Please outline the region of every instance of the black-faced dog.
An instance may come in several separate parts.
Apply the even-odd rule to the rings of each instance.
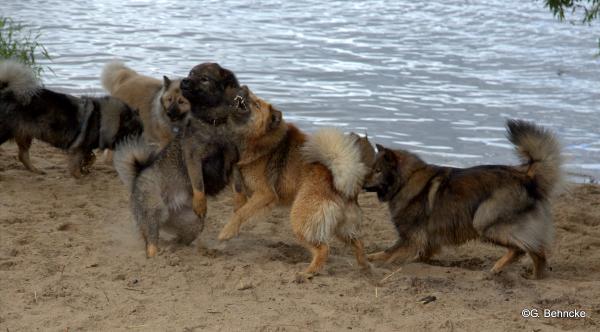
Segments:
[[[0,145],[10,139],[14,139],[19,147],[19,159],[29,171],[43,173],[31,164],[29,150],[33,137],[68,152],[69,160],[69,171],[75,178],[89,172],[88,168],[94,161],[93,149],[113,148],[116,143],[128,135],[141,133],[143,129],[139,116],[125,104],[119,100],[111,97],[76,97],[46,89],[38,82],[30,68],[16,61],[8,60],[0,63]]]
[[[492,272],[497,273],[526,253],[531,257],[533,264],[533,278],[542,278],[546,264],[546,255],[550,247],[554,229],[551,218],[550,199],[557,190],[562,179],[561,162],[561,149],[555,136],[548,130],[525,121],[509,120],[507,124],[508,138],[513,144],[522,164],[517,166],[495,165],[478,166],[464,169],[431,165],[424,162],[417,156],[407,151],[388,149],[378,145],[378,153],[371,177],[364,186],[367,190],[377,192],[379,199],[388,202],[391,216],[399,236],[395,245],[383,251],[368,256],[370,260],[392,261],[402,257],[420,260],[427,260],[444,246],[461,244],[469,240],[478,239],[505,247],[509,251],[492,267]]]

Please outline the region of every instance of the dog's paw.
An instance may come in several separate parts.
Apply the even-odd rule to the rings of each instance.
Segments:
[[[294,282],[299,284],[302,283],[306,282],[311,279],[316,275],[315,273],[305,272],[297,272],[294,279]]]
[[[239,225],[229,222],[231,223],[226,224],[219,234],[218,239],[221,241],[225,241],[235,237],[239,234]]]
[[[382,251],[366,255],[368,262],[382,261],[387,259],[389,255],[388,255],[383,251]]]
[[[30,171],[36,174],[43,175],[44,175],[47,173],[37,168],[33,167],[32,167],[28,169],[30,170]]]
[[[207,209],[207,203],[205,194],[203,192],[195,191],[194,192],[192,206],[194,212],[198,217],[202,219],[205,217]]]
[[[148,258],[152,258],[156,256],[158,252],[158,248],[156,245],[152,244],[148,244],[146,247],[146,253]]]

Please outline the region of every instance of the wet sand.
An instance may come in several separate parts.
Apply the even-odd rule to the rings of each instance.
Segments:
[[[31,153],[34,164],[45,171],[47,175],[32,175],[16,159],[15,144],[5,144],[0,149],[0,331],[227,331],[231,330],[258,331],[350,330],[369,331],[414,330],[520,330],[537,331],[598,329],[600,310],[600,186],[590,185],[573,186],[555,202],[556,243],[549,259],[551,268],[546,280],[534,281],[521,277],[530,270],[529,258],[523,259],[498,276],[492,276],[487,272],[504,251],[491,245],[475,243],[445,250],[430,264],[415,263],[376,266],[375,277],[368,278],[358,271],[350,249],[337,242],[323,274],[304,284],[292,283],[294,274],[308,264],[309,254],[296,243],[291,233],[286,210],[277,210],[270,216],[243,227],[240,237],[226,243],[216,241],[217,233],[231,215],[230,196],[226,193],[210,201],[206,227],[199,240],[189,247],[174,246],[166,236],[161,243],[161,253],[154,259],[145,259],[142,241],[130,216],[127,193],[111,166],[97,162],[90,176],[78,180],[68,177],[64,153],[35,141]],[[385,207],[372,195],[362,195],[359,200],[365,212],[363,238],[369,252],[384,248],[396,239]],[[585,310],[589,318],[581,319],[521,318],[521,311],[526,308],[570,310]],[[436,300],[427,304],[418,303],[425,296],[435,296]]]

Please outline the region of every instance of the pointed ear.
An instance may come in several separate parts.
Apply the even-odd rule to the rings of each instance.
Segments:
[[[379,144],[376,144],[377,151],[379,152],[383,152],[387,149],[385,147]]]
[[[269,126],[269,129],[273,130],[278,128],[280,126],[282,118],[282,113],[271,106],[270,105],[271,113],[271,122]]]
[[[165,89],[169,88],[170,84],[171,84],[171,80],[166,76],[163,76],[163,85]]]

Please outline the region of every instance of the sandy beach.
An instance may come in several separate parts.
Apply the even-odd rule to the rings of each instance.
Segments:
[[[240,237],[226,243],[216,241],[219,231],[231,214],[231,197],[226,193],[209,201],[206,229],[192,246],[182,247],[170,242],[168,236],[163,237],[159,257],[146,259],[142,240],[134,226],[129,210],[128,195],[113,169],[99,158],[88,177],[77,180],[67,175],[65,154],[36,140],[31,152],[34,165],[48,173],[44,175],[28,173],[16,158],[16,146],[11,143],[0,147],[0,331],[297,331],[316,330],[327,331],[356,330],[360,331],[443,330],[449,331],[514,330],[537,331],[568,330],[599,330],[600,320],[600,185],[572,185],[554,204],[556,239],[549,261],[551,269],[546,279],[537,281],[524,278],[532,265],[526,257],[496,277],[487,272],[504,251],[500,248],[476,242],[445,250],[430,264],[421,263],[376,265],[373,277],[362,276],[357,267],[350,249],[337,242],[323,274],[304,284],[293,283],[294,274],[308,264],[309,254],[293,239],[286,210],[277,210],[269,217],[244,226]],[[387,208],[378,202],[374,195],[366,194],[359,197],[365,216],[362,232],[368,253],[384,248],[394,241],[396,235],[388,219]],[[522,309],[553,310],[584,310],[587,318],[522,318]],[[434,300],[424,305],[420,300],[426,297]]]

